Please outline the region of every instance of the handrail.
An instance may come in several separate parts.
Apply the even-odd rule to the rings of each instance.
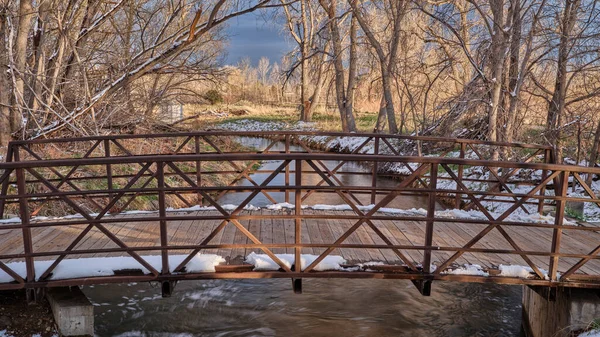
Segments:
[[[361,154],[292,152],[290,153],[243,153],[239,154],[223,153],[189,154],[162,154],[150,155],[83,158],[45,160],[31,160],[0,163],[0,169],[8,169],[81,165],[98,165],[154,162],[158,160],[168,162],[208,161],[271,160],[275,161],[284,160],[305,160],[309,159],[320,160],[331,160],[333,155],[336,160],[353,161],[387,162],[410,163],[421,163],[495,167],[500,168],[509,168],[532,169],[600,174],[600,167],[593,167],[559,164],[506,162],[501,161],[430,157],[383,155]]]
[[[8,145],[44,144],[53,143],[69,143],[81,141],[90,141],[120,139],[144,139],[159,138],[201,136],[263,136],[267,135],[284,137],[285,135],[304,136],[356,137],[372,137],[422,141],[427,141],[443,143],[460,143],[510,147],[551,150],[553,146],[536,144],[489,141],[471,139],[451,138],[428,136],[420,136],[374,133],[354,133],[334,132],[312,131],[200,131],[196,132],[165,133],[153,134],[129,134],[94,136],[66,138],[23,140],[13,140]]]

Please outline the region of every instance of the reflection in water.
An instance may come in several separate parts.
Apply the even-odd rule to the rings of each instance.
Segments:
[[[83,289],[96,306],[96,332],[98,336],[347,336],[412,336],[416,337],[519,336],[521,316],[521,287],[489,284],[466,284],[446,282],[434,283],[431,297],[422,297],[410,281],[402,280],[304,279],[304,294],[296,295],[291,290],[291,281],[282,279],[260,280],[218,280],[181,282],[176,288],[172,298],[160,298],[160,289],[147,284],[111,285],[88,287]],[[401,197],[391,206],[404,208],[421,207],[425,204],[419,197]],[[311,197],[305,204],[330,204],[343,203],[339,197],[329,194]],[[367,186],[371,185],[370,176],[340,176],[347,185]],[[239,204],[249,193],[229,194],[221,199],[221,203]],[[271,142],[263,139],[243,138],[243,144],[263,149]],[[259,195],[251,203],[257,207],[271,204],[266,197]],[[361,172],[367,169],[350,162],[343,170]],[[306,175],[303,182],[316,183],[321,178]],[[259,184],[269,174],[256,174],[252,176]],[[263,163],[263,169],[274,169],[281,163]],[[378,186],[389,186],[395,182],[378,179]],[[283,193],[270,193],[278,201],[283,201]],[[272,184],[283,185],[284,177],[280,175]],[[326,162],[331,169],[338,163]],[[283,150],[283,143],[273,150]],[[240,185],[251,185],[246,180]]]
[[[354,162],[346,162],[339,170],[336,176],[345,186],[353,186],[370,187],[372,183],[370,167]],[[427,204],[426,197],[404,196],[399,196],[386,206],[400,209],[421,208]],[[346,204],[340,196],[332,193],[313,193],[304,201],[302,205],[329,204],[327,205]],[[240,137],[239,142],[246,146],[256,148],[258,152],[263,150],[273,142],[265,138],[245,137]],[[236,205],[242,203],[251,192],[228,193],[219,199],[219,204],[231,204]],[[304,173],[302,179],[303,185],[314,186],[321,182],[322,177],[315,173]],[[263,207],[272,203],[264,194],[260,193],[249,204],[259,207]],[[275,170],[283,163],[278,161],[267,161],[262,163],[260,170]],[[379,177],[376,182],[378,187],[395,186],[399,181]],[[270,173],[257,173],[249,175],[257,184],[261,184],[265,179],[269,177]],[[270,186],[285,186],[285,176],[282,172],[271,181]],[[283,192],[267,192],[276,202],[285,202],[285,196]],[[328,160],[323,162],[330,171],[336,168],[341,161]],[[366,194],[354,194],[365,205],[370,204],[370,196]],[[285,151],[285,143],[280,142],[270,148],[270,151]],[[253,186],[251,182],[245,179],[236,184],[240,186]],[[302,171],[313,171],[309,164],[302,162]],[[291,144],[290,151],[304,151],[302,147]],[[344,174],[340,172],[348,172],[369,173],[369,175],[362,175]],[[292,186],[295,180],[295,175],[290,173],[289,181]],[[289,164],[290,171],[295,170],[295,160]],[[293,203],[294,198],[292,193],[289,200]],[[318,166],[318,162],[313,162]],[[381,199],[379,195],[377,201]]]

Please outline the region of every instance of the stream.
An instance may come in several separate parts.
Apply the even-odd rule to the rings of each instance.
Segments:
[[[495,284],[476,284],[448,282],[434,282],[431,297],[422,297],[412,283],[406,280],[316,279],[304,279],[302,295],[293,294],[290,279],[251,279],[247,280],[212,280],[179,282],[171,298],[162,298],[159,286],[144,283],[116,284],[83,287],[83,291],[95,306],[95,330],[97,336],[228,336],[403,336],[420,337],[505,336],[519,336],[521,320],[521,287]],[[398,197],[393,206],[403,208],[422,207],[425,199],[411,196]],[[339,204],[344,203],[338,196],[313,194],[306,204]],[[358,186],[371,186],[370,175],[339,177],[345,183]],[[270,144],[269,140],[258,138],[244,138],[239,141],[260,151]],[[239,204],[249,193],[227,194],[219,201],[223,204]],[[250,204],[261,207],[271,203],[265,196],[259,194]],[[355,163],[347,163],[343,171],[367,172],[365,168]],[[263,162],[261,169],[276,169],[281,163]],[[260,184],[269,174],[253,174],[251,178]],[[316,183],[317,175],[304,175],[303,182]],[[284,185],[284,176],[280,175],[273,180],[272,185]],[[388,179],[378,178],[378,186],[396,184]],[[284,193],[270,193],[279,202],[284,202]],[[271,149],[276,151],[285,149],[282,142]],[[328,160],[327,166],[332,168],[337,162]],[[250,182],[243,180],[240,185],[249,186]],[[292,151],[302,149],[292,146]],[[290,180],[293,184],[294,178],[292,173]]]

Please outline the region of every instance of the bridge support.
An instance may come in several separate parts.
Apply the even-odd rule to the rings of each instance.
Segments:
[[[302,294],[302,279],[300,278],[292,278],[292,282],[293,290],[295,294]]]
[[[30,305],[39,303],[40,299],[42,299],[45,295],[46,297],[46,288],[27,288],[26,290],[25,288],[26,300],[29,305]]]
[[[424,296],[430,296],[431,294],[431,289],[432,281],[428,280],[412,280],[413,283],[416,287],[419,292]]]
[[[177,283],[177,281],[162,281],[161,284],[162,297],[165,298],[171,297]]]
[[[596,289],[562,288],[534,287],[532,286],[523,286],[523,306],[522,310],[523,322],[523,330],[526,337],[545,337],[549,336],[564,337],[572,336],[572,333],[586,329],[589,324],[600,317],[600,291]]]
[[[94,311],[91,303],[79,287],[62,287],[60,288],[53,288],[48,291],[47,296],[49,302],[57,325],[61,336],[94,336]]]

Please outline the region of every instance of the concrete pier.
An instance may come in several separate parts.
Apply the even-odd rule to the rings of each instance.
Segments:
[[[572,336],[572,333],[586,329],[593,320],[600,319],[600,290],[595,289],[563,288],[552,289],[545,287],[537,287],[523,286],[523,329],[527,337],[567,337]]]
[[[82,292],[79,287],[62,287],[60,288],[52,288],[48,290],[47,297],[51,307],[59,331],[62,336],[94,336],[94,317],[93,306],[86,296]]]

